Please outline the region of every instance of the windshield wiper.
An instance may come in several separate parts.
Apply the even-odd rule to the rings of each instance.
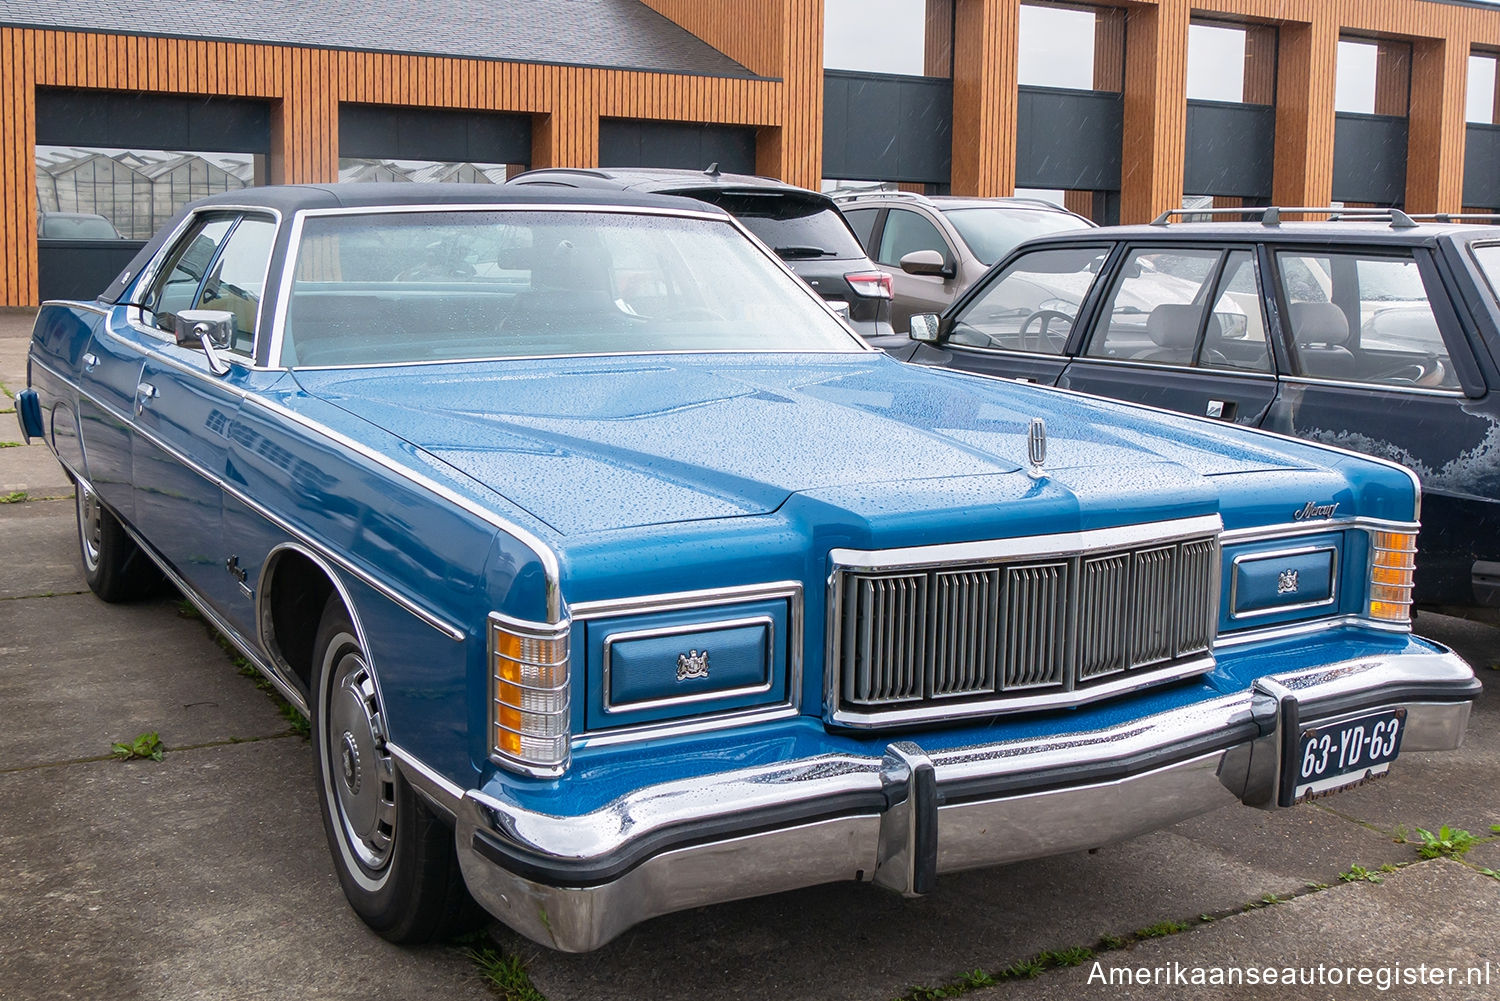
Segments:
[[[806,258],[830,256],[834,256],[836,252],[819,247],[818,246],[780,246],[773,248],[775,253],[784,259],[795,258]]]

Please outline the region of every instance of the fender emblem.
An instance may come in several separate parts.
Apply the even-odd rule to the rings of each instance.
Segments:
[[[1307,502],[1304,507],[1294,513],[1294,520],[1300,521],[1318,518],[1332,518],[1339,504],[1337,502],[1319,505],[1313,502]]]
[[[695,649],[689,653],[679,654],[677,665],[677,682],[695,679],[705,679],[709,677],[709,651],[700,652]]]

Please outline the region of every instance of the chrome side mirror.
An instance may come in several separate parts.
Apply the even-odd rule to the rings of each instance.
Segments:
[[[910,338],[921,342],[936,344],[939,340],[939,315],[932,313],[914,314],[910,319]]]
[[[217,376],[222,376],[230,372],[230,366],[218,356],[218,351],[229,347],[235,328],[235,319],[232,313],[219,310],[185,310],[175,314],[175,339],[179,346],[202,349],[208,361],[210,371]]]

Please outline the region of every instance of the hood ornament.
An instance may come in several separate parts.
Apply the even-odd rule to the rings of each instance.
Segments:
[[[1043,474],[1043,468],[1046,457],[1047,445],[1045,421],[1041,418],[1031,418],[1028,434],[1028,460],[1030,464],[1027,474],[1035,478],[1040,478]]]

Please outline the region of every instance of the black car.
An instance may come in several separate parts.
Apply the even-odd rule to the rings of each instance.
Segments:
[[[508,184],[538,184],[676,195],[711,203],[729,212],[783,259],[797,275],[827,301],[846,303],[853,328],[865,337],[891,334],[892,279],[870,260],[831,197],[769,178],[720,172],[715,165],[703,171],[662,168],[539,169],[515,176]]]
[[[1282,222],[1279,209],[1254,209],[1255,221],[1209,221],[1220,209],[1181,223],[1169,212],[1147,226],[1102,228],[1038,238],[1019,247],[942,315],[914,317],[912,339],[887,349],[906,360],[1041,383],[1265,429],[1402,462],[1420,475],[1425,491],[1416,597],[1420,603],[1500,606],[1500,244],[1500,229],[1465,217],[1413,217],[1401,212],[1343,212],[1323,222]]]

